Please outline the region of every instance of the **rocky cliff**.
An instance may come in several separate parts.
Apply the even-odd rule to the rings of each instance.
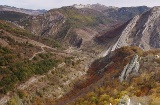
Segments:
[[[135,55],[130,62],[130,63],[127,64],[124,68],[119,78],[120,82],[124,82],[122,81],[127,80],[128,76],[132,73],[138,73],[139,69],[139,65],[140,67],[138,60],[139,56],[137,55]]]
[[[102,41],[101,45],[103,43],[108,43],[107,41],[109,36],[111,36],[113,40],[111,41],[115,43],[113,43],[107,48],[110,50],[106,52],[113,51],[123,46],[138,46],[143,49],[146,50],[154,49],[155,48],[159,48],[160,46],[160,32],[159,34],[160,26],[160,7],[155,7],[150,10],[146,12],[141,15],[138,15],[133,18],[123,25],[118,27],[117,29],[114,29],[112,33],[110,31],[103,35],[97,38]],[[104,53],[104,55],[108,54],[109,53]],[[116,33],[119,32],[118,34]],[[106,42],[105,41],[106,39]]]

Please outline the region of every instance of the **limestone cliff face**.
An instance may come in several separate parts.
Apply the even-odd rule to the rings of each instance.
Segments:
[[[159,34],[160,26],[160,7],[154,7],[149,11],[132,19],[125,29],[123,31],[121,34],[119,39],[112,49],[113,50],[114,50],[120,47],[128,45],[133,45],[138,46],[145,50],[148,50],[154,48],[159,48],[160,46],[160,32]]]
[[[140,67],[138,60],[139,56],[137,55],[135,55],[130,62],[130,63],[127,64],[124,68],[119,78],[120,82],[125,81],[123,80],[127,80],[128,76],[132,73],[138,73],[139,69],[139,65]]]
[[[112,48],[111,51],[115,51],[113,50],[120,48],[124,46],[125,46],[129,45],[127,44],[129,35],[136,24],[136,23],[139,18],[139,16],[135,16],[137,17],[134,17],[122,32],[118,40]]]
[[[124,46],[138,46],[144,50],[148,50],[156,48],[160,48],[160,7],[155,7],[150,10],[146,12],[141,15],[138,15],[131,20],[127,22],[129,23],[125,26],[125,28],[120,31],[118,31],[120,33],[118,34],[115,32],[111,34],[113,35],[109,35],[109,33],[107,33],[103,36],[101,37],[105,38],[105,36],[113,36],[114,39],[116,39],[116,40],[112,40],[113,42],[114,43],[110,44],[109,51],[106,52],[114,51],[116,49],[120,48]],[[108,54],[109,53],[105,53],[104,56]],[[104,41],[104,43],[108,43],[106,42]],[[114,30],[116,31],[118,30]],[[102,39],[104,40],[106,39]]]

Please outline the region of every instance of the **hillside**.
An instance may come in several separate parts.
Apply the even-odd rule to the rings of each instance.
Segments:
[[[28,60],[34,55],[35,52],[40,52],[42,48],[42,47],[46,48],[48,47],[41,43],[28,38],[28,34],[32,35],[31,34],[24,30],[16,27],[17,26],[11,25],[11,24],[4,21],[0,21],[0,55],[1,53],[0,62],[1,73],[0,78],[0,89],[1,93],[6,93],[10,90],[15,87],[17,83],[21,82],[29,78],[35,74],[40,74],[47,71],[44,71],[40,72],[38,68],[38,71],[36,71],[36,64],[38,67],[38,65],[43,68],[44,64],[42,64],[44,61],[40,59],[39,60],[37,59],[32,62]],[[50,62],[54,66],[57,61],[56,60],[52,62],[52,60],[50,59],[46,59],[46,62],[47,66],[49,66]],[[34,71],[28,71],[29,67],[31,67],[33,66]],[[47,67],[46,70],[51,68],[51,67]],[[35,64],[35,68],[34,66]]]
[[[72,89],[75,82],[77,80],[86,73],[86,68],[87,70],[88,65],[92,60],[91,55],[85,53],[71,48],[69,49],[62,48],[56,41],[45,38],[41,38],[34,35],[30,33],[25,30],[5,21],[0,21],[0,65],[0,105],[6,104],[10,105],[14,104],[18,104],[18,105],[22,103],[26,104],[30,103],[34,104],[44,101],[43,104],[50,102],[53,103],[57,99],[61,97]],[[34,96],[35,100],[33,102],[32,99]],[[41,101],[38,100],[41,96]],[[43,99],[42,97],[43,93]]]
[[[145,52],[144,52],[140,49],[137,47],[123,47],[119,49],[118,49],[105,57],[97,60],[93,63],[88,71],[88,78],[84,81],[77,81],[77,84],[75,84],[75,90],[70,93],[65,96],[67,97],[62,98],[56,105],[69,105],[112,105],[125,105],[123,104],[134,105],[140,104],[143,105],[158,105],[160,104],[159,93],[160,84],[159,83],[159,72],[160,74],[159,67],[160,67],[159,60],[159,50],[153,50]]]
[[[160,15],[159,11],[159,7],[155,7],[150,10],[142,14],[135,17],[124,24],[120,25],[116,28],[107,32],[104,35],[96,37],[95,41],[102,46],[109,47],[103,54],[103,57],[93,62],[90,67],[84,80],[78,81],[76,83],[73,90],[64,97],[60,99],[57,103],[57,105],[63,105],[67,103],[72,105],[91,105],[89,104],[98,105],[103,105],[107,104],[120,105],[126,104],[133,105],[139,104],[146,105],[160,105],[159,97],[159,93],[157,89],[159,89],[159,48],[159,33],[159,15]],[[136,47],[126,47],[128,46],[137,46],[146,51],[143,51]]]
[[[32,33],[33,33],[39,36],[48,37],[55,39],[60,42],[64,42],[66,46],[68,45],[76,47],[81,47],[81,45],[84,45],[85,47],[85,42],[91,41],[95,35],[96,36],[100,32],[109,28],[109,27],[113,22],[113,21],[104,16],[101,12],[98,12],[94,10],[90,9],[77,9],[73,7],[63,7],[59,9],[54,9],[47,12],[42,15],[30,17],[22,20],[19,24],[23,26]]]
[[[14,22],[15,21],[19,21],[21,19],[27,17],[25,16],[29,16],[27,14],[15,12],[9,11],[0,11],[0,20],[5,20]]]
[[[80,105],[160,105],[160,91],[159,93],[160,85],[160,50],[159,39],[160,7],[155,7],[149,10],[148,7],[128,7],[124,8],[108,7],[98,4],[93,5],[77,5],[64,7],[56,9],[52,9],[42,14],[34,16],[26,15],[22,13],[10,11],[1,11],[0,30],[0,105]]]
[[[67,7],[63,7],[58,9],[53,9],[41,15],[28,17],[24,19],[17,23],[19,24],[32,33],[38,36],[49,37],[56,40],[60,42],[64,42],[65,43],[61,43],[65,46],[71,46],[84,49],[83,48],[87,49],[88,45],[90,46],[89,42],[90,43],[92,44],[94,43],[93,38],[102,34],[108,30],[113,29],[118,25],[119,25],[128,20],[132,18],[136,15],[140,14],[148,10],[150,8],[143,6],[145,7],[132,7],[124,8],[108,7],[103,5],[97,4],[93,4],[95,5],[75,5]]]
[[[102,12],[108,17],[112,19],[115,19],[116,20],[125,22],[134,17],[137,15],[139,15],[149,10],[150,8],[146,6],[140,6],[138,7],[129,7],[115,8],[110,8],[103,11]]]
[[[79,9],[86,8],[91,9],[102,12],[104,15],[110,19],[115,20],[121,22],[125,22],[137,15],[141,14],[149,10],[150,8],[146,6],[129,7],[120,7],[122,8],[111,6],[107,6],[99,4],[95,4],[89,5],[91,4],[85,5],[81,5],[83,4],[78,5],[76,4],[72,6]]]

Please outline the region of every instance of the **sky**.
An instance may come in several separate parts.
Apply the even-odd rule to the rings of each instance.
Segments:
[[[102,4],[108,6],[124,7],[137,6],[141,6],[145,5],[151,7],[156,6],[160,6],[160,0],[0,0],[0,5],[7,5],[16,7],[20,8],[35,9],[43,9],[50,10],[48,9],[58,8],[63,6],[67,6],[75,4],[95,4],[97,3]]]

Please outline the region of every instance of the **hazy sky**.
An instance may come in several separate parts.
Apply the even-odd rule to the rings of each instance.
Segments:
[[[60,7],[65,6],[76,4],[94,4],[98,3],[108,6],[126,7],[133,6],[140,6],[145,5],[150,7],[155,6],[160,6],[160,0],[0,0],[0,5],[6,5],[18,7],[32,9],[49,9],[56,8]]]

